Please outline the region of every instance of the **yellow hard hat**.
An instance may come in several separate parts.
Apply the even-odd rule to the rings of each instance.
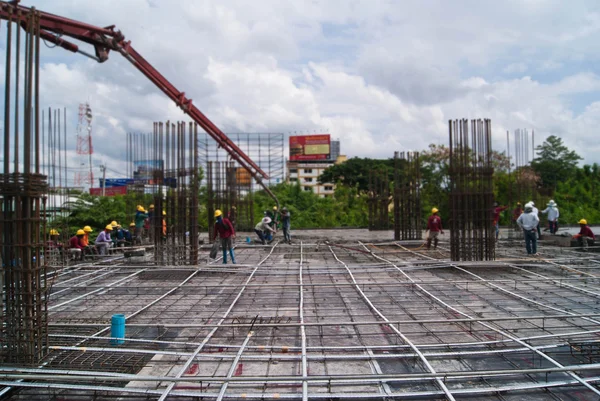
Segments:
[[[136,226],[135,225],[134,221],[133,223],[132,221],[129,226],[132,227]]]
[[[83,229],[84,232],[93,232],[92,228],[89,226],[85,226]]]
[[[166,211],[162,211],[162,215],[164,216],[168,215],[166,213]]]
[[[119,226],[117,225],[119,224],[115,221],[113,221],[109,224],[113,227]]]
[[[59,230],[54,229],[51,229],[49,234],[52,235],[60,235],[58,231]]]
[[[149,209],[154,209],[154,205],[152,203],[150,206],[149,204]]]
[[[144,208],[140,205],[137,206],[137,211],[139,211],[143,212],[144,210]]]
[[[113,229],[111,225],[110,224],[106,226],[105,229],[106,230],[112,231]]]
[[[434,207],[431,212],[434,214],[439,212],[439,210],[438,209]]]
[[[273,210],[277,211],[278,209],[278,207],[277,206],[273,206]]]
[[[85,235],[85,233],[83,229],[79,229],[76,233],[77,236],[81,235]]]
[[[587,220],[583,219],[582,218],[579,222],[579,224],[587,225]]]
[[[222,211],[218,209],[216,211],[215,209],[214,216],[215,217],[223,216],[222,215]]]

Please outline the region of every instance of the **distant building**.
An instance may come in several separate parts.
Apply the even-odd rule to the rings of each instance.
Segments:
[[[333,196],[335,188],[335,184],[331,183],[325,183],[319,184],[318,179],[325,169],[335,164],[343,163],[347,158],[340,154],[340,141],[331,141],[329,135],[311,135],[309,136],[294,136],[290,137],[290,150],[289,159],[286,163],[287,175],[286,173],[287,182],[292,184],[299,183],[303,190],[313,192],[321,197],[328,197]]]

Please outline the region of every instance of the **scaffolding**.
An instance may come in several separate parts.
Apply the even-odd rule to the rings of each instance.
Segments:
[[[269,177],[265,182],[269,185],[275,185],[284,181],[284,173],[285,169],[284,160],[284,134],[280,133],[230,133],[226,136],[257,164]],[[216,162],[227,162],[231,161],[229,155],[222,149],[218,145],[212,138],[205,134],[199,136],[199,162],[206,172],[209,161]]]

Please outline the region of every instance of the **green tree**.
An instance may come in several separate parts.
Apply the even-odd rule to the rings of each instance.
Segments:
[[[556,189],[558,182],[564,182],[571,178],[577,169],[578,162],[582,159],[576,152],[567,148],[563,143],[562,139],[553,135],[547,138],[542,144],[536,147],[537,157],[531,162],[531,166],[541,178],[541,183],[544,188]]]
[[[334,165],[326,169],[319,177],[319,183],[337,183],[356,188],[360,191],[364,192],[368,191],[369,185],[369,172],[377,170],[387,172],[389,182],[394,180],[394,159],[375,159],[354,157],[340,164]]]

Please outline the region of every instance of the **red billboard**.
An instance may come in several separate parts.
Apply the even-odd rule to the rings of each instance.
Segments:
[[[330,134],[322,134],[320,135],[296,136],[290,136],[289,141],[289,160],[292,161],[315,160],[325,160],[329,158],[330,152]]]
[[[126,186],[122,186],[120,187],[108,187],[104,188],[105,196],[108,196],[123,195],[127,194],[127,188]],[[90,194],[93,195],[97,196],[101,196],[102,194],[103,189],[101,188],[90,188]]]

